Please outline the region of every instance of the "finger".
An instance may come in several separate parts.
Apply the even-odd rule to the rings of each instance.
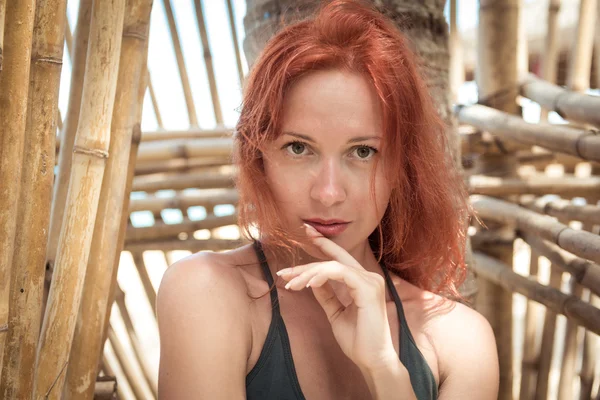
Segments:
[[[316,262],[305,264],[283,269],[276,272],[276,276],[277,275],[286,280],[290,280],[300,275],[306,271],[311,269],[320,264],[322,264],[325,262],[319,261]]]
[[[350,268],[337,262],[328,262],[319,266],[313,278],[308,283],[312,287],[318,287],[326,282],[330,280],[334,281],[343,282],[346,286],[356,305],[360,308],[372,305],[374,298],[384,296],[380,287],[376,285],[374,279],[367,279],[363,272],[357,269]]]
[[[346,250],[331,240],[325,237],[318,232],[311,226],[307,224],[304,224],[308,236],[310,236],[314,245],[325,255],[330,258],[343,264],[353,267],[364,269]]]
[[[300,290],[306,288],[308,283],[319,271],[319,269],[315,267],[306,271],[290,280],[285,286],[286,289],[296,290]]]
[[[341,314],[345,309],[345,307],[338,298],[330,284],[326,280],[324,283],[318,282],[314,279],[310,282],[315,298],[323,309],[329,321],[333,322],[337,316]]]

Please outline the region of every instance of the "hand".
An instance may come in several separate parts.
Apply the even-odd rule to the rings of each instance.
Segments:
[[[397,358],[392,342],[387,313],[385,298],[385,280],[377,273],[366,271],[349,253],[332,241],[323,236],[306,224],[306,233],[311,239],[313,245],[331,260],[301,265],[281,270],[276,273],[287,281],[286,289],[295,290],[302,290],[308,287],[312,288],[313,294],[325,312],[331,325],[334,336],[344,353],[361,369],[374,369],[389,363],[390,359]],[[339,289],[334,290],[331,284],[339,283]],[[345,297],[351,300],[343,304],[341,300]]]

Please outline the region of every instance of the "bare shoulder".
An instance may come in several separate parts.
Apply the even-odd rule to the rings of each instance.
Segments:
[[[161,282],[157,298],[157,312],[161,345],[159,375],[159,396],[169,398],[195,398],[244,399],[246,363],[251,350],[252,333],[249,312],[249,299],[244,278],[232,262],[233,258],[228,253],[197,253],[177,262],[168,268]]]
[[[495,399],[497,395],[499,376],[499,371],[496,342],[491,326],[485,317],[475,310],[464,304],[427,292],[427,302],[433,306],[428,307],[426,329],[430,336],[432,344],[437,355],[440,374],[440,399],[464,398],[470,396],[480,399]]]

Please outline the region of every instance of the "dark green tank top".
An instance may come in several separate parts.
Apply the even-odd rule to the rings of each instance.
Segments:
[[[288,335],[285,325],[280,313],[277,290],[275,286],[270,293],[272,306],[272,318],[263,348],[256,364],[246,377],[246,391],[248,400],[305,400],[295,369]],[[437,399],[438,391],[432,371],[414,341],[405,318],[401,301],[386,268],[382,265],[386,282],[395,302],[400,324],[400,360],[407,369],[409,373],[412,386],[418,400],[430,400]],[[273,279],[260,243],[256,241],[254,245],[265,278],[270,287],[273,286]]]

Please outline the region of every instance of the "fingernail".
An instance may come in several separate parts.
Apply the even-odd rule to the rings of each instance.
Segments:
[[[281,270],[276,272],[276,275],[280,276],[286,274],[287,274],[291,271],[288,269],[283,269]]]
[[[304,225],[308,234],[312,236],[320,236],[319,232],[313,227],[310,225],[305,223],[302,225]]]
[[[291,281],[289,282],[285,285],[285,289],[289,289],[291,284]]]

